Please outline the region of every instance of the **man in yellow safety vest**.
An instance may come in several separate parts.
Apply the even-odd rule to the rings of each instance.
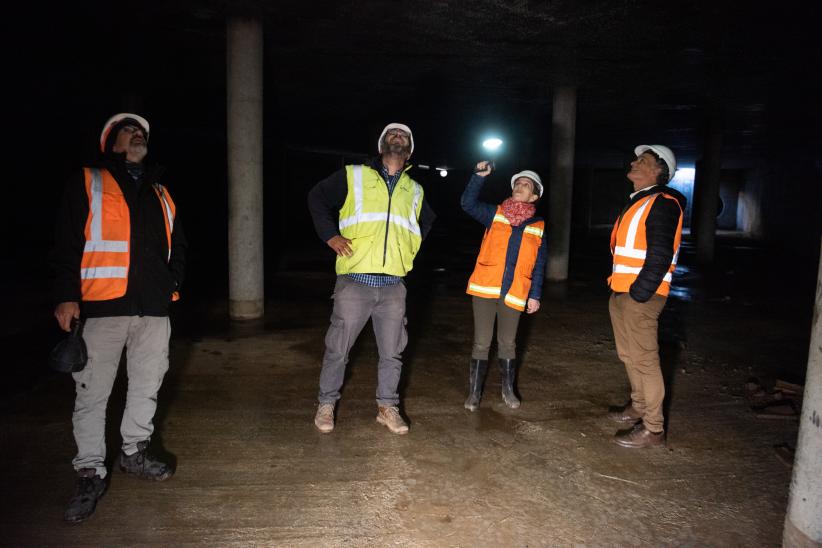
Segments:
[[[333,430],[335,405],[339,398],[350,350],[367,321],[371,318],[379,352],[376,421],[398,435],[408,433],[408,425],[400,414],[398,387],[402,369],[401,354],[407,342],[405,323],[406,290],[403,278],[413,268],[413,260],[435,217],[424,197],[423,188],[409,176],[407,162],[414,149],[413,134],[407,125],[392,122],[385,127],[377,142],[379,156],[361,165],[348,165],[317,184],[309,193],[308,203],[317,234],[337,254],[334,304],[330,326],[325,338],[325,349],[319,383],[318,405],[314,422],[320,432],[329,433]]]

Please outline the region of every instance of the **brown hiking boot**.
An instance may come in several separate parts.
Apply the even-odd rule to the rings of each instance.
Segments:
[[[314,419],[314,423],[317,429],[322,433],[329,433],[333,431],[334,427],[334,409],[335,405],[332,403],[325,403],[318,406]]]
[[[400,415],[397,406],[378,406],[378,413],[376,417],[376,421],[381,424],[384,425],[393,433],[402,435],[408,433],[409,427]]]
[[[614,442],[622,447],[631,448],[658,447],[664,447],[666,443],[666,437],[664,431],[658,433],[650,432],[642,423],[638,423],[630,429],[618,432],[614,437]]]

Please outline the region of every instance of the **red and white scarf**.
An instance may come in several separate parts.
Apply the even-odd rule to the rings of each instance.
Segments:
[[[511,198],[507,198],[501,205],[502,213],[510,223],[513,226],[518,226],[528,219],[534,216],[537,207],[533,204],[528,202],[519,202],[515,201]]]

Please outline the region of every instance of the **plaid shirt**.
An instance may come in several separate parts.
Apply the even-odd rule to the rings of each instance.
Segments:
[[[352,273],[346,275],[356,282],[371,287],[384,287],[398,284],[402,281],[402,277],[382,274]],[[404,172],[404,170],[399,170],[392,176],[389,175],[386,166],[382,164],[380,172],[387,186],[390,197],[398,181]]]

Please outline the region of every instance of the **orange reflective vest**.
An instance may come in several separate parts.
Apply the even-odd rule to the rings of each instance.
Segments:
[[[107,169],[84,168],[85,184],[86,193],[89,201],[89,211],[84,230],[85,241],[80,270],[82,301],[98,301],[115,299],[124,296],[127,290],[130,255],[130,212],[121,188]],[[173,201],[165,188],[159,184],[154,184],[154,190],[162,207],[168,246],[168,260],[171,254],[171,237],[176,209]],[[179,295],[176,291],[173,296],[173,300],[179,300]]]
[[[469,280],[466,293],[483,298],[497,299],[501,297],[503,277],[505,272],[507,250],[512,228],[509,222],[498,207],[491,226],[486,230],[474,270]],[[539,220],[529,224],[524,228],[511,285],[504,296],[504,302],[507,306],[523,312],[526,306],[531,284],[532,273],[536,262],[544,231],[544,220]]]
[[[611,234],[611,250],[613,258],[613,265],[612,274],[608,279],[609,287],[615,292],[628,292],[644,265],[647,251],[646,230],[646,220],[656,199],[669,199],[674,201],[680,209],[680,215],[675,235],[672,261],[662,281],[656,291],[657,294],[665,296],[669,294],[672,275],[676,267],[680,247],[683,218],[680,204],[673,196],[663,193],[657,193],[639,200],[628,209],[621,217],[617,218]]]

